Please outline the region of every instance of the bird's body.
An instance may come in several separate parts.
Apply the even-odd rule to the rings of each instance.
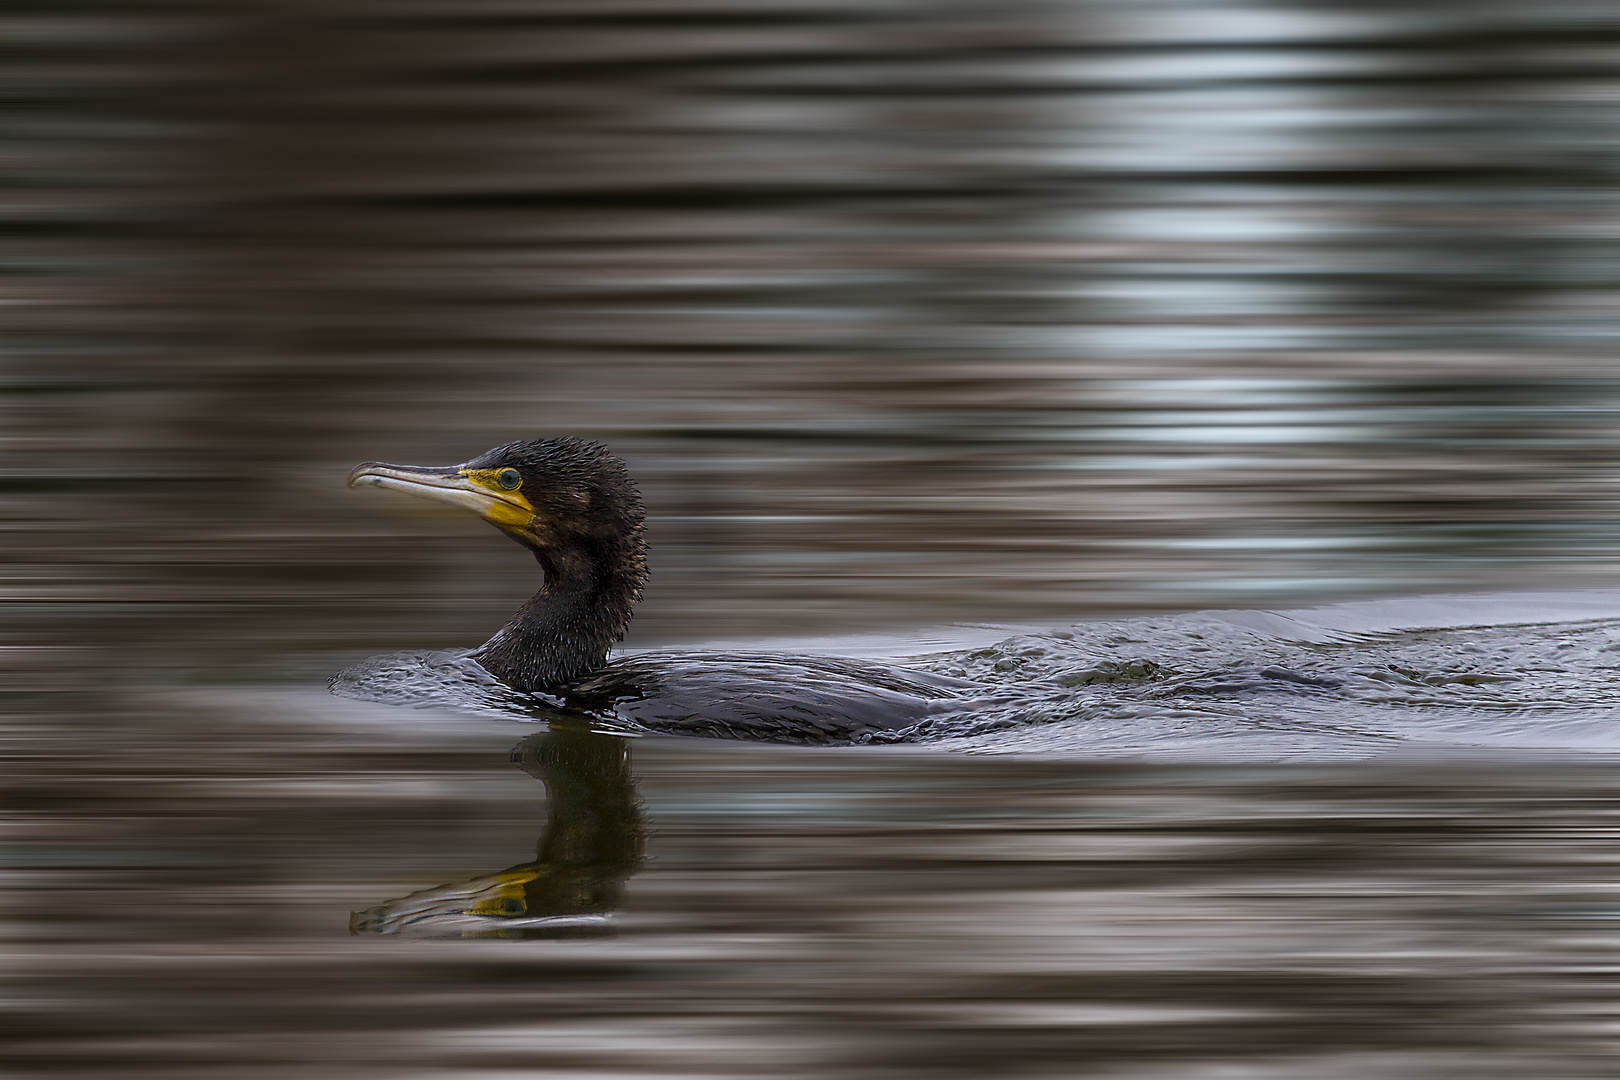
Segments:
[[[424,468],[365,463],[350,473],[349,485],[372,484],[472,509],[532,552],[545,573],[541,589],[471,658],[504,685],[586,715],[611,715],[644,730],[756,740],[822,743],[850,742],[909,727],[957,702],[968,683],[834,657],[679,653],[645,654],[609,661],[611,646],[623,637],[647,576],[641,497],[623,464],[599,444],[562,438],[504,445],[453,468]]]
[[[911,726],[953,706],[969,683],[847,658],[755,653],[691,653],[657,652],[619,658],[555,695],[565,708],[612,717],[631,726],[657,732],[748,740],[822,744],[869,740]]]

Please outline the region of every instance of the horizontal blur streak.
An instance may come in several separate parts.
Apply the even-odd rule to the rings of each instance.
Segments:
[[[772,747],[697,740],[634,740],[630,760],[650,856],[624,883],[618,935],[527,942],[345,937],[349,912],[522,864],[555,835],[538,775],[505,762],[516,726],[319,700],[314,691],[251,694],[221,690],[144,695],[121,723],[92,715],[5,741],[30,767],[2,796],[13,828],[6,849],[6,971],[25,982],[0,1060],[18,1075],[274,1077],[779,1075],[791,1078],[1065,1076],[1577,1079],[1612,1073],[1619,907],[1613,875],[1620,779],[1611,767],[1484,759],[1469,765],[1420,760],[1356,766],[1199,766]],[[47,824],[16,815],[71,806]]]
[[[533,561],[472,518],[343,486],[357,461],[457,463],[499,442],[565,432],[609,441],[647,492],[653,575],[637,640],[915,628],[939,620],[1073,621],[1101,611],[1295,604],[1339,595],[1620,582],[1616,219],[1620,14],[1583,0],[1518,3],[761,0],[246,0],[224,4],[16,0],[0,12],[9,108],[0,153],[8,362],[0,372],[3,969],[16,978],[0,1072],[95,1077],[704,1076],[1569,1079],[1613,1072],[1616,777],[1599,765],[1392,760],[1351,767],[1125,764],[639,741],[615,793],[617,818],[563,812],[542,762],[508,764],[518,725],[228,686],[245,673],[330,672],[370,652],[477,644],[535,587]],[[546,893],[554,911],[615,939],[418,942],[382,934],[459,890],[494,906]],[[1558,678],[1557,641],[1534,639],[1535,684],[1425,696],[1519,701]],[[620,841],[596,861],[547,854],[593,821]],[[1592,632],[1576,689],[1597,715],[1607,660]],[[1164,741],[1209,730],[1166,712]],[[1235,702],[1232,743],[1257,726]]]
[[[20,643],[103,647],[95,662],[214,668],[282,662],[290,652],[476,642],[532,583],[532,566],[466,521],[424,520],[342,488],[358,460],[458,461],[502,440],[568,431],[612,442],[649,493],[655,579],[636,629],[642,639],[1248,603],[1479,585],[1614,581],[1620,383],[1614,373],[1617,16],[1593,4],[1227,4],[1017,0],[996,4],[405,3],[306,4],[263,0],[219,7],[22,3],[0,17],[18,101],[4,154],[12,358],[3,375],[6,596]]]

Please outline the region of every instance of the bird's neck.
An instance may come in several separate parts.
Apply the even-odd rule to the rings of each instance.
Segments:
[[[610,559],[605,566],[590,561],[558,562],[541,557],[547,581],[492,638],[472,654],[479,664],[506,684],[525,692],[557,689],[575,681],[604,665],[613,643],[623,638],[635,602],[639,599],[644,571],[638,558],[628,568],[614,568]]]

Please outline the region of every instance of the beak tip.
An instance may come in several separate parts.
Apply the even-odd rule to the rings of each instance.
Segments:
[[[378,478],[369,471],[379,463],[365,462],[355,467],[347,477],[347,486],[351,488],[375,483]]]

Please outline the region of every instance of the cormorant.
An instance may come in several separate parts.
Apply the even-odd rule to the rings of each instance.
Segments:
[[[565,437],[512,443],[488,451],[457,467],[412,467],[366,462],[350,472],[349,486],[374,485],[470,509],[533,553],[545,573],[541,588],[471,659],[507,686],[567,710],[614,717],[646,730],[760,740],[825,743],[860,741],[914,725],[934,713],[962,707],[961,693],[971,683],[842,658],[741,654],[656,653],[608,661],[612,644],[623,639],[647,575],[643,501],[623,463],[599,443]]]

